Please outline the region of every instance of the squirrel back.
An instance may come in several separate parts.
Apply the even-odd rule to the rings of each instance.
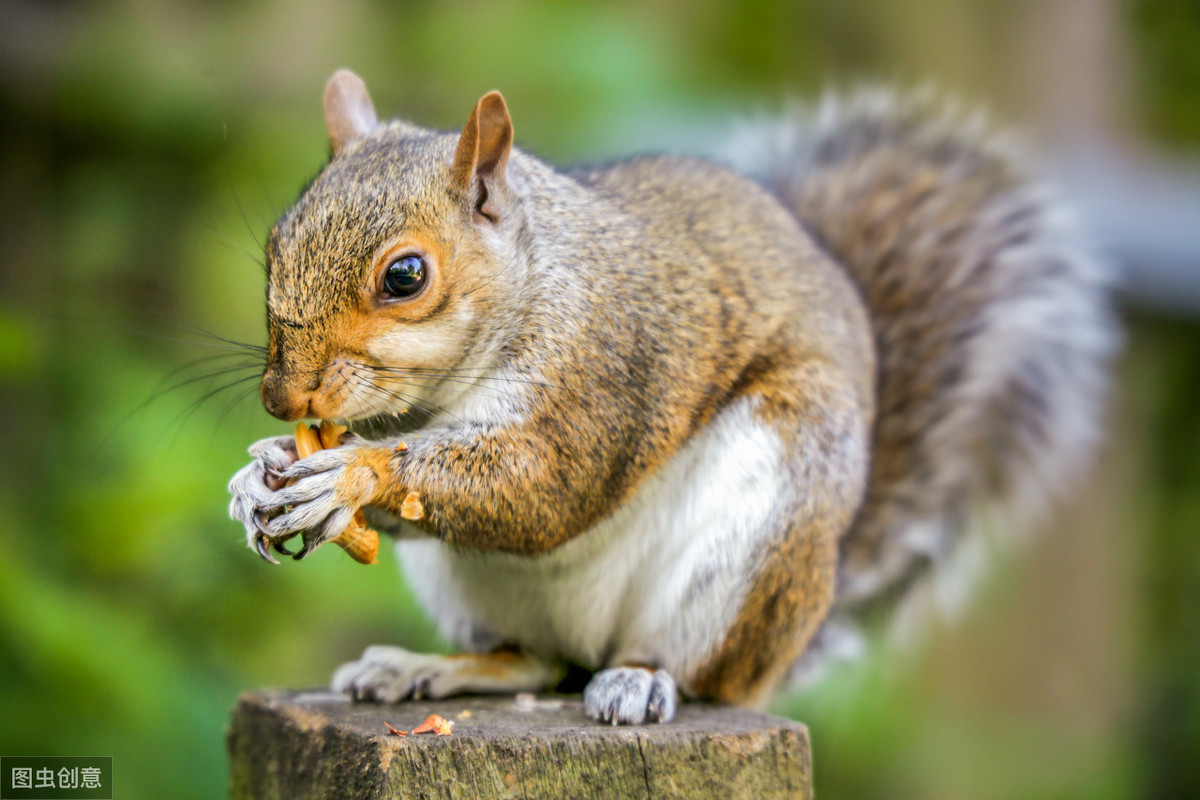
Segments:
[[[1004,524],[1024,523],[1082,469],[1097,439],[1107,363],[1117,344],[1117,328],[1107,301],[1109,273],[1085,245],[1065,211],[1025,167],[1025,158],[1011,142],[990,132],[980,117],[965,117],[930,94],[902,97],[884,90],[870,89],[828,99],[814,112],[743,130],[729,150],[734,165],[770,190],[855,279],[869,308],[878,350],[878,399],[868,490],[855,522],[842,541],[835,616],[853,616],[894,602],[975,527],[980,512],[998,510]]]

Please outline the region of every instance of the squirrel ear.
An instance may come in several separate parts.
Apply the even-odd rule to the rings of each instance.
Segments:
[[[505,169],[513,140],[513,125],[505,102],[500,92],[492,91],[482,97],[477,103],[464,127],[457,146],[451,170],[452,181],[473,200],[475,211],[495,222],[499,214],[499,196],[503,193]]]
[[[327,83],[324,94],[324,112],[333,151],[335,155],[346,145],[370,133],[377,126],[377,119],[372,102],[362,79],[349,70],[341,69],[334,73]]]

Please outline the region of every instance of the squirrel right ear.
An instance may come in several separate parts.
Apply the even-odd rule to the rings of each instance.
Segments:
[[[505,169],[513,141],[513,125],[505,102],[500,92],[492,91],[482,97],[477,103],[464,127],[457,146],[451,170],[452,181],[472,200],[475,211],[492,222],[499,218],[501,199],[505,192]]]
[[[363,80],[349,70],[341,69],[334,73],[327,83],[324,94],[324,112],[333,151],[335,155],[346,145],[369,134],[377,125],[377,116]]]

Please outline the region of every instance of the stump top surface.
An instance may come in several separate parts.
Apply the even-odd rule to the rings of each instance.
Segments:
[[[334,725],[367,737],[382,736],[389,740],[421,746],[466,739],[515,741],[524,738],[627,739],[635,734],[650,740],[715,736],[764,736],[791,729],[807,740],[807,729],[803,724],[744,709],[709,704],[681,703],[674,721],[665,724],[655,723],[633,726],[617,726],[601,724],[586,718],[579,695],[539,695],[531,707],[524,707],[511,696],[479,696],[450,698],[436,701],[408,701],[396,704],[357,703],[338,693],[319,689],[305,691],[270,690],[245,693],[239,703],[270,708],[302,727]],[[390,734],[384,722],[407,732],[419,725],[431,714],[439,714],[454,723],[452,736],[443,737],[427,734],[400,737]]]
[[[244,693],[235,709],[229,737],[234,798],[499,798],[574,797],[580,798],[741,797],[811,797],[811,760],[807,728],[799,723],[733,707],[683,703],[672,723],[631,726],[602,725],[586,718],[579,696],[542,695],[530,704],[507,696],[454,698],[383,705],[356,702],[326,690],[294,691],[273,690]],[[392,735],[385,724],[409,732],[434,713],[454,722],[452,735]]]

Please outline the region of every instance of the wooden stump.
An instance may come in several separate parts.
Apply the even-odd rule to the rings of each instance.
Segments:
[[[231,756],[232,794],[235,800],[277,798],[523,798],[811,798],[811,759],[807,729],[801,724],[745,710],[684,703],[673,723],[626,727],[605,726],[586,719],[578,696],[542,697],[530,705],[507,697],[471,697],[393,705],[357,704],[330,692],[263,691],[242,695],[235,710],[228,741]],[[384,723],[409,731],[435,712],[455,722],[452,736],[391,735]]]

